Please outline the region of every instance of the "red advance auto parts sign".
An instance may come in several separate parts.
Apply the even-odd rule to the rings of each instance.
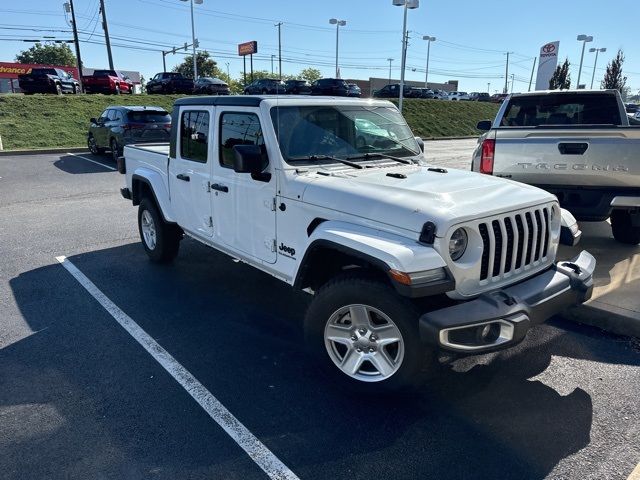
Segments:
[[[58,68],[64,70],[75,78],[78,79],[78,70],[74,67],[64,66],[44,65],[28,64],[16,63],[0,62],[0,78],[11,79],[17,79],[20,74],[29,74],[33,68]]]

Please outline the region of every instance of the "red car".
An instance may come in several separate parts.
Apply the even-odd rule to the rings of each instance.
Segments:
[[[133,94],[133,82],[125,75],[120,72],[113,70],[95,70],[91,76],[83,76],[82,79],[85,93],[102,93],[115,94],[126,93]]]

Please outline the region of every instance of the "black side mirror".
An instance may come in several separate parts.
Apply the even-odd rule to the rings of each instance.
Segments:
[[[257,145],[237,145],[233,147],[234,155],[234,171],[237,173],[243,173],[260,174],[268,164],[266,158],[263,154],[261,147]]]
[[[415,139],[419,146],[421,151],[424,152],[425,146],[424,147],[424,142],[422,138],[418,136],[416,136]]]
[[[488,120],[483,120],[479,122],[478,121],[476,128],[481,131],[488,131],[491,129],[492,125],[492,121]]]
[[[96,118],[92,118],[94,117],[90,118],[90,123],[96,124],[98,123]]]

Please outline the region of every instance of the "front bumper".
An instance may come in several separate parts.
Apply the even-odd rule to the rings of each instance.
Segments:
[[[593,286],[593,274],[596,262],[593,256],[584,250],[574,259],[557,263],[552,268],[516,285],[500,290],[484,294],[473,300],[430,312],[421,316],[419,320],[420,335],[423,342],[443,349],[460,353],[482,353],[507,348],[522,341],[531,327],[544,321],[567,308],[587,301],[591,297]]]

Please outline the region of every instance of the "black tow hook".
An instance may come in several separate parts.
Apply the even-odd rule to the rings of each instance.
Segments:
[[[563,262],[562,265],[572,270],[576,275],[580,275],[582,272],[579,266],[571,262]]]

